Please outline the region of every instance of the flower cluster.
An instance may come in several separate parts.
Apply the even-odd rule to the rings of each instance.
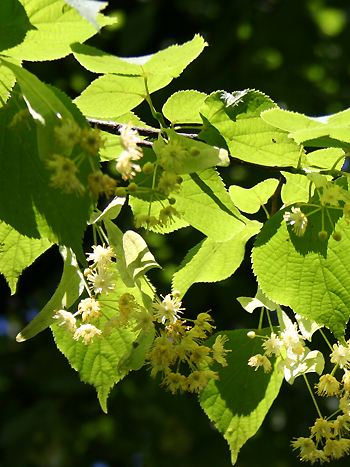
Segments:
[[[154,320],[161,325],[159,336],[155,338],[154,342],[148,354],[148,360],[151,367],[151,376],[155,377],[158,373],[162,373],[162,384],[173,393],[180,391],[198,392],[202,390],[211,379],[218,379],[218,373],[209,367],[215,362],[226,367],[226,355],[229,351],[224,348],[224,344],[228,340],[226,336],[222,335],[217,336],[211,348],[202,343],[211,333],[214,328],[211,316],[207,313],[200,313],[192,323],[192,326],[188,325],[188,321],[180,316],[184,310],[179,295],[175,293],[166,295],[161,302],[155,303],[154,308]]]
[[[339,404],[338,408],[333,417],[325,418],[321,417],[317,418],[313,426],[310,427],[310,437],[300,437],[292,441],[292,445],[295,450],[300,449],[299,456],[302,461],[310,461],[312,464],[318,461],[321,463],[328,462],[339,459],[350,452],[350,372],[348,369],[350,366],[350,350],[349,345],[345,346],[339,344],[335,344],[330,357],[332,362],[338,367],[344,370],[342,378],[340,381],[332,374],[323,374],[316,385],[317,395],[324,397],[337,397]]]
[[[61,189],[65,193],[75,193],[78,195],[83,195],[85,191],[84,187],[80,181],[77,176],[78,168],[75,163],[71,158],[56,154],[54,154],[48,161],[47,159],[46,165],[51,172],[50,181],[50,185],[55,188]]]
[[[80,341],[81,339],[84,344],[88,344],[92,342],[96,336],[100,336],[102,332],[99,328],[92,323],[99,319],[100,315],[100,304],[95,298],[88,298],[80,301],[78,305],[78,311],[74,314],[65,310],[58,310],[53,317],[57,320],[59,326],[63,326],[66,330],[72,334],[74,340]],[[82,319],[80,323],[77,321],[77,316],[81,315]]]
[[[181,217],[180,213],[172,205],[168,205],[160,210],[158,217],[150,215],[143,215],[135,216],[134,220],[136,228],[144,227],[149,228],[151,227],[156,229],[168,226],[175,220],[175,217]]]
[[[115,254],[113,250],[110,246],[106,247],[99,245],[93,245],[93,253],[88,253],[87,260],[93,264],[83,272],[89,283],[90,287],[94,294],[100,294],[102,293],[107,294],[113,291],[116,285],[116,272],[115,265],[112,260],[115,258]]]
[[[264,340],[262,346],[264,350],[264,354],[258,354],[251,357],[248,361],[248,365],[256,369],[262,367],[265,373],[271,372],[272,366],[270,359],[272,357],[280,357],[280,367],[284,372],[287,379],[294,379],[296,375],[306,371],[308,367],[304,359],[308,356],[310,359],[310,353],[305,344],[303,336],[299,332],[298,327],[296,323],[292,323],[289,319],[285,318],[285,329],[277,335],[274,331],[267,337],[261,336]],[[247,337],[255,337],[255,335]]]
[[[120,131],[121,143],[124,149],[117,159],[116,169],[122,176],[124,180],[132,179],[137,173],[141,171],[141,167],[135,162],[142,158],[143,154],[141,149],[137,145],[140,141],[137,131],[132,128],[128,125],[123,125]]]

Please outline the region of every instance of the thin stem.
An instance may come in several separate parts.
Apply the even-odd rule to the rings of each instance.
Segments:
[[[303,374],[303,377],[310,394],[317,412],[320,418],[323,418],[322,414],[319,408],[316,400],[312,390],[310,386],[309,382],[305,374]]]
[[[332,352],[333,350],[333,348],[329,341],[327,337],[321,328],[320,327],[319,331],[326,343],[330,349]]]
[[[271,330],[272,331],[273,331],[273,327],[271,319],[269,310],[266,309],[267,318],[268,320],[269,326]]]
[[[261,330],[262,328],[263,319],[265,310],[264,306],[263,308],[262,306],[259,319],[258,330]]]

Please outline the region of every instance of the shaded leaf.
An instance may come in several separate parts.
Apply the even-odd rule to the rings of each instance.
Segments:
[[[0,271],[5,277],[11,290],[12,295],[16,292],[16,288],[18,280],[23,270],[29,266],[53,244],[46,239],[33,239],[22,235],[10,226],[6,225],[4,222],[0,222]]]
[[[270,408],[278,394],[283,380],[283,373],[279,371],[276,362],[271,373],[265,374],[261,369],[255,372],[247,363],[249,358],[258,353],[263,353],[260,339],[251,340],[247,336],[247,330],[241,329],[240,330],[220,332],[220,334],[229,337],[224,348],[232,350],[227,356],[228,367],[218,368],[219,380],[212,380],[200,394],[200,405],[218,430],[223,435],[230,447],[232,464],[235,464],[241,447],[257,432]],[[269,334],[271,330],[265,330],[264,334]]]

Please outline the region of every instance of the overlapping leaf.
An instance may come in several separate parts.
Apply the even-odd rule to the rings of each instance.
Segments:
[[[51,60],[63,57],[71,53],[70,45],[74,42],[83,42],[95,34],[96,30],[94,26],[80,16],[76,10],[68,5],[64,0],[20,0],[23,6],[31,27],[27,32],[22,42],[10,47],[9,45],[4,53],[8,55],[22,60],[33,61]],[[103,26],[115,23],[114,19],[98,15],[98,22],[99,26]],[[12,31],[9,36],[14,38],[14,34],[19,34]],[[3,4],[9,3],[6,0]]]
[[[163,106],[162,110],[165,117],[174,125],[178,123],[196,123],[201,124],[202,120],[200,116],[200,109],[204,102],[208,94],[193,90],[186,90],[184,91],[179,91],[170,96]]]
[[[272,125],[287,132],[291,138],[299,144],[303,143],[310,146],[341,146],[348,147],[350,140],[348,129],[350,122],[350,111],[348,110],[331,115],[320,117],[308,117],[302,114],[297,113],[275,108],[262,113],[263,120]]]
[[[229,240],[243,230],[245,225],[245,219],[239,212],[232,202],[220,177],[214,169],[207,169],[200,172],[188,175],[184,175],[180,192],[174,195],[176,202],[176,209],[181,214],[182,218],[202,233],[218,242]]]
[[[231,155],[245,161],[257,164],[282,167],[289,166],[297,167],[301,156],[299,147],[285,132],[268,124],[262,119],[260,114],[265,110],[276,107],[272,100],[260,92],[251,90],[246,90],[230,94],[224,91],[218,91],[210,95],[206,100],[201,110],[203,116],[224,138],[228,146]]]
[[[135,288],[127,288],[119,281],[116,291],[112,294],[104,295],[99,298],[103,316],[93,323],[103,331],[103,335],[95,337],[94,341],[87,345],[80,341],[75,341],[71,333],[61,326],[54,324],[52,329],[57,347],[66,357],[73,368],[78,372],[82,381],[92,385],[96,388],[99,401],[103,410],[107,413],[107,399],[112,387],[132,370],[142,366],[147,352],[153,340],[153,331],[144,334],[136,329],[132,322],[130,327],[116,326],[109,327],[108,320],[119,315],[117,305],[119,297],[125,292],[132,293],[135,297],[139,297],[139,291]]]

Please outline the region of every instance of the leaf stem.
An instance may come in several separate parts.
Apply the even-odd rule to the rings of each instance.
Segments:
[[[314,395],[308,380],[305,374],[303,374],[303,377],[309,392],[312,399],[317,412],[320,418],[323,418],[322,414],[320,410]]]

